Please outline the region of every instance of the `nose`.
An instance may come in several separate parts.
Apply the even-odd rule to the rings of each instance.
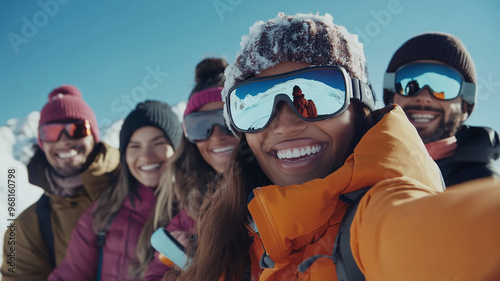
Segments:
[[[271,121],[270,127],[275,134],[286,135],[294,135],[303,131],[307,126],[307,121],[302,120],[291,108],[288,104],[282,103],[279,108],[276,116],[272,122]]]
[[[155,153],[154,145],[148,145],[144,147],[140,151],[140,156],[145,158],[149,158],[149,157],[154,155]]]
[[[58,140],[56,141],[55,146],[60,147],[58,148],[63,148],[72,144],[72,139],[67,136],[65,132],[62,132]]]
[[[434,97],[433,99],[432,94],[428,88],[423,88],[420,93],[415,97],[415,101],[423,105],[428,105],[433,103],[434,101]]]
[[[209,138],[210,139],[215,141],[216,140],[220,140],[224,138],[224,137],[228,135],[222,131],[218,125],[215,125],[212,130],[212,133]]]

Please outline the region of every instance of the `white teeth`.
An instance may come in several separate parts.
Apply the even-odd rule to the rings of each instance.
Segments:
[[[312,145],[314,146],[309,146],[298,148],[279,150],[277,152],[277,158],[281,160],[282,159],[289,159],[303,157],[301,156],[309,155],[317,153],[321,150],[321,146],[319,145]]]
[[[413,113],[415,114],[411,114],[410,117],[415,123],[424,123],[429,122],[435,119],[436,117],[436,115],[428,114],[421,114]]]
[[[71,150],[68,152],[61,152],[57,154],[59,158],[67,158],[77,155],[77,151],[75,150]]]
[[[159,167],[161,165],[158,163],[154,164],[153,164],[141,166],[138,168],[141,170],[147,171],[155,169]]]
[[[311,147],[308,146],[305,150],[306,150],[306,154],[309,155],[313,152],[312,151]]]
[[[230,145],[232,146],[228,146],[219,148],[212,149],[212,152],[217,153],[225,152],[230,151],[232,151],[234,148],[234,146]]]

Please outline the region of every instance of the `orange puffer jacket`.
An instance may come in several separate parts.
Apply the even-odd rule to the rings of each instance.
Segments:
[[[284,186],[267,186],[255,189],[253,197],[248,206],[258,232],[254,237],[254,244],[262,243],[274,266],[260,271],[252,264],[252,280],[337,280],[335,264],[329,257],[318,258],[303,274],[297,270],[298,265],[314,255],[332,255],[334,242],[340,223],[347,207],[346,203],[339,201],[340,194],[355,191],[365,187],[373,186],[361,201],[351,227],[351,247],[356,261],[367,280],[490,280],[477,277],[491,277],[496,265],[496,272],[500,274],[500,238],[500,190],[495,193],[497,205],[489,204],[484,209],[479,200],[492,195],[489,189],[482,194],[476,189],[466,192],[443,193],[441,176],[437,166],[428,154],[416,131],[399,106],[394,106],[376,125],[367,132],[343,166],[326,178],[313,180],[300,185]],[[249,249],[253,264],[257,262],[263,251],[256,245]],[[488,245],[497,250],[481,256],[480,251],[488,251],[483,247]],[[482,215],[488,216],[483,222],[474,214],[477,210]],[[476,228],[471,233],[469,226]],[[467,266],[468,263],[482,266]],[[480,244],[476,250],[470,250]],[[493,227],[492,221],[498,222]]]

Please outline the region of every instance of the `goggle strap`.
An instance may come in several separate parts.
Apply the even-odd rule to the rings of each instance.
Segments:
[[[475,104],[476,100],[476,94],[477,86],[475,83],[465,82],[461,90],[461,96],[463,100],[470,104]]]
[[[369,85],[363,82],[356,78],[351,78],[352,83],[352,87],[353,97],[354,98],[360,101],[364,104],[368,106],[371,110],[375,110],[375,102],[373,98],[372,89],[371,85]]]
[[[396,92],[395,85],[396,77],[396,73],[392,72],[390,73],[385,73],[384,75],[384,79],[383,88],[388,90],[394,93]]]

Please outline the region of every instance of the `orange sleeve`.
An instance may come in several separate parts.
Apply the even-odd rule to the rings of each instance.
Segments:
[[[368,280],[398,281],[403,280],[434,280],[438,281],[471,280],[500,280],[500,181],[491,179],[468,182],[441,193],[434,191],[414,180],[402,177],[383,181],[373,187],[361,201],[351,227],[351,247],[356,261]]]

